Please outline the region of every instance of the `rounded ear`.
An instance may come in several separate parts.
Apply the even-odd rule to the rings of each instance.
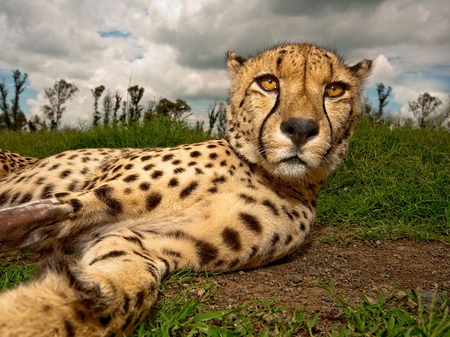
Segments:
[[[238,70],[247,60],[239,55],[233,51],[230,51],[227,53],[226,64],[230,73],[236,73]]]
[[[349,67],[352,72],[358,77],[362,79],[363,79],[367,78],[370,74],[373,62],[370,60],[366,59],[354,65]]]

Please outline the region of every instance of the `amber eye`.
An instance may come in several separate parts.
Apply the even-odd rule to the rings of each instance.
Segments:
[[[327,96],[332,97],[337,97],[342,95],[345,93],[346,89],[344,85],[340,83],[332,83],[328,85],[327,84],[325,91]]]
[[[274,91],[278,89],[278,82],[276,77],[272,75],[265,75],[257,79],[257,83],[259,84],[261,88],[269,92]]]

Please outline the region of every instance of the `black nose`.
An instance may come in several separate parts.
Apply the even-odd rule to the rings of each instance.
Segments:
[[[288,136],[297,147],[299,147],[306,143],[309,139],[315,136],[319,133],[319,125],[315,121],[311,120],[305,120],[294,118],[292,118],[287,121],[282,123],[280,128],[283,133]]]

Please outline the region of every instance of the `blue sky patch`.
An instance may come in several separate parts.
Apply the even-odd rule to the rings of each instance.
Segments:
[[[127,38],[132,35],[130,34],[132,33],[124,32],[123,32],[119,30],[112,30],[110,31],[100,31],[99,34],[102,38]]]

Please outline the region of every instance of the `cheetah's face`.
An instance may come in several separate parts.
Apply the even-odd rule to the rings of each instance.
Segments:
[[[310,45],[301,45],[295,44],[276,47],[247,60],[232,52],[228,53],[227,64],[232,82],[231,88],[231,103],[228,109],[228,131],[230,142],[239,154],[251,162],[261,165],[272,174],[287,179],[297,179],[315,171],[332,169],[339,161],[343,151],[339,151],[340,147],[345,147],[352,132],[352,125],[361,111],[359,98],[362,84],[370,71],[371,61],[365,60],[352,67],[345,64],[333,53]]]

